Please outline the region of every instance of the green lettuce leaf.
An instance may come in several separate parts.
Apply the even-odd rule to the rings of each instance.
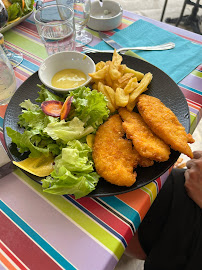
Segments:
[[[66,148],[62,148],[62,152],[55,160],[55,166],[54,170],[51,175],[42,180],[42,186],[45,192],[53,194],[61,195],[68,194],[74,194],[76,199],[80,198],[88,194],[95,189],[99,179],[99,175],[95,172],[93,172],[93,163],[91,154],[92,150],[87,144],[79,142],[77,139],[73,141],[68,143]]]
[[[86,173],[94,171],[92,158],[91,154],[92,150],[91,149],[86,143],[82,143],[77,140],[75,140],[73,141],[68,142],[67,147],[63,148],[61,154],[55,158],[55,166],[56,170],[64,165],[66,169],[72,172],[84,172]]]
[[[84,125],[84,123],[76,117],[75,117],[70,121],[66,122],[65,120],[59,121],[61,122],[52,123],[48,124],[46,128],[45,127],[44,132],[54,140],[56,140],[61,139],[64,143],[68,143],[67,142],[75,139],[79,139],[86,136],[94,131],[94,128],[90,126],[85,128]]]
[[[85,123],[85,126],[91,126],[96,130],[99,125],[100,125],[108,118],[109,114],[109,110],[107,106],[107,101],[104,95],[96,90],[92,90],[89,88],[84,87],[80,87],[69,94],[74,97],[73,102],[75,109],[74,116],[78,117],[79,119]]]
[[[12,142],[16,144],[20,153],[23,153],[29,151],[31,152],[29,156],[32,157],[38,157],[42,154],[47,155],[49,154],[49,149],[47,148],[42,148],[38,146],[34,145],[34,142],[32,142],[32,138],[38,133],[35,131],[29,131],[27,130],[23,133],[22,134],[16,131],[11,129],[10,127],[6,127],[7,135],[12,138]]]
[[[14,20],[19,17],[22,17],[23,15],[22,8],[21,10],[21,5],[19,3],[15,3],[13,4],[10,6],[9,6],[7,10],[8,14],[8,21],[10,21]]]
[[[61,97],[51,92],[44,87],[44,85],[38,85],[40,84],[37,85],[40,89],[39,93],[38,91],[39,96],[36,100],[36,102],[42,103],[43,101],[50,100],[55,100],[64,102],[65,100],[65,98],[63,97]]]
[[[33,0],[24,0],[25,2],[25,6],[23,12],[25,14],[26,14],[32,11],[33,10],[33,6],[35,1]]]
[[[37,133],[39,134],[43,134],[43,130],[47,127],[48,124],[52,123],[59,122],[59,118],[56,118],[46,115],[37,104],[33,104],[30,100],[26,100],[20,104],[21,107],[25,109],[26,110],[22,110],[22,114],[20,115],[19,116],[19,121],[18,123],[20,126],[30,130],[31,129],[39,132]]]
[[[57,176],[52,173],[53,178],[49,176],[45,179],[43,179],[43,182],[42,187],[45,189],[42,191],[52,194],[57,195],[74,194],[75,198],[78,199],[87,195],[94,190],[97,184],[99,179],[99,175],[95,172],[94,172],[87,174],[74,174],[74,175],[64,167],[61,167]]]
[[[8,16],[8,21],[11,21],[17,19],[18,17],[22,17],[27,14],[31,12],[33,10],[34,0],[24,0],[24,7],[22,10],[22,0],[10,0],[10,1],[12,4],[7,8]]]

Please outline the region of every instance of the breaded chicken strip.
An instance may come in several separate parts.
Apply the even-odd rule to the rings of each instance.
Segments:
[[[152,160],[141,156],[133,146],[133,150],[135,153],[136,156],[137,154],[138,165],[141,167],[149,167],[153,165],[154,163],[154,161]]]
[[[153,165],[154,163],[154,161],[150,159],[143,157],[139,155],[139,159],[138,164],[140,167],[149,167]]]
[[[171,146],[171,148],[182,153],[183,153],[193,159],[193,154],[188,142],[192,143],[194,140],[191,135],[186,133],[184,128],[178,120],[174,113],[168,108],[157,98],[143,94],[138,99],[137,107],[140,113],[144,120],[154,133],[158,135],[165,143]]]
[[[128,140],[123,138],[125,133],[122,127],[122,122],[120,117],[117,113],[108,119],[103,125],[101,125],[96,133],[94,142],[93,147],[93,153],[92,153],[97,173],[107,181],[113,184],[121,186],[130,186],[134,184],[136,180],[136,172],[133,172],[133,168],[137,166],[139,158],[139,156],[132,148],[132,142]]]
[[[159,138],[153,133],[143,120],[141,116],[137,113],[133,112],[129,112],[126,108],[122,108],[120,110],[119,108],[119,113],[124,122],[123,122],[122,126],[126,133],[127,137],[127,138],[131,139],[135,148],[139,153],[142,157],[148,158],[156,161],[161,162],[165,161],[169,159],[170,151],[170,149],[168,145],[167,145]]]

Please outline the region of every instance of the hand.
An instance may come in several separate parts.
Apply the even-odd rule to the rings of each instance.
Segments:
[[[192,153],[194,154],[194,155],[193,159],[189,160],[186,165],[187,167],[187,169],[185,173],[185,187],[187,191],[188,196],[201,208],[202,208],[202,151],[196,151]]]

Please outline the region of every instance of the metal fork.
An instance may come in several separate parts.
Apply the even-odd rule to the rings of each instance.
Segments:
[[[116,50],[117,52],[121,52],[131,50],[143,50],[147,51],[148,49],[148,51],[153,50],[166,50],[171,49],[175,47],[175,43],[171,42],[167,43],[159,45],[153,46],[137,47],[124,47]],[[112,53],[115,51],[113,50],[99,50],[91,48],[86,48],[82,51],[85,53],[94,53],[101,52]]]

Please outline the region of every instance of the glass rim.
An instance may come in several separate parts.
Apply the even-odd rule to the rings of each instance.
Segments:
[[[36,14],[37,14],[42,10],[44,10],[51,7],[60,7],[68,9],[70,12],[71,10],[71,16],[67,19],[65,19],[59,23],[62,24],[65,23],[74,18],[74,13],[73,9],[65,5],[61,4],[51,4],[53,5],[49,5],[42,7],[41,7],[34,12],[34,18],[35,22],[39,23],[40,24],[46,24],[50,22],[44,22],[40,21],[36,18]],[[55,25],[53,24],[57,25],[58,23],[59,22],[56,22],[51,25]]]

